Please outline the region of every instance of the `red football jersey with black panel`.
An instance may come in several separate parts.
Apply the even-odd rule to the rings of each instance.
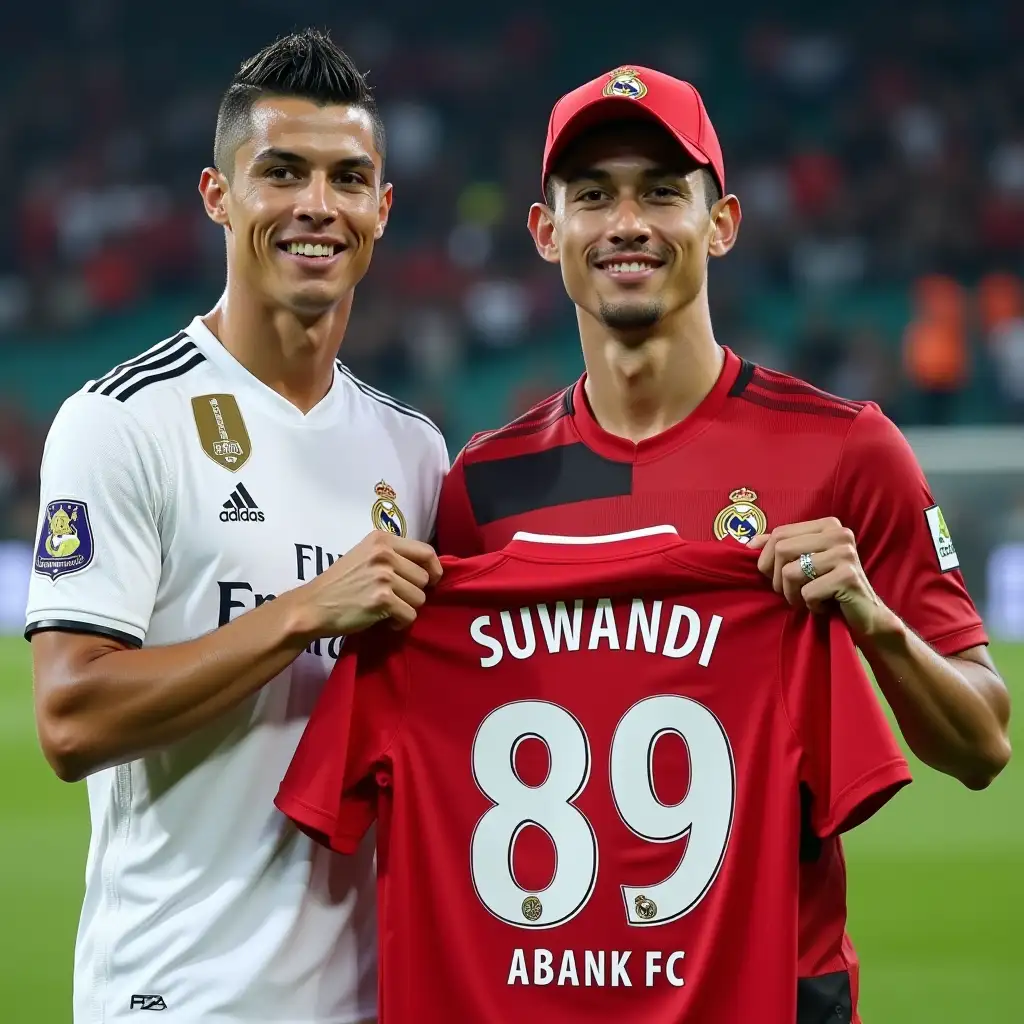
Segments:
[[[948,655],[988,641],[981,620],[964,586],[948,530],[908,443],[875,404],[842,401],[789,376],[747,363],[728,350],[718,383],[696,410],[680,424],[639,444],[606,433],[593,418],[584,393],[584,380],[542,403],[508,426],[476,436],[463,450],[443,485],[437,520],[438,552],[464,556],[501,549],[518,530],[579,536],[636,529],[660,523],[671,523],[683,538],[695,541],[731,537],[741,541],[782,524],[835,516],[854,532],[866,573],[882,599],[940,653]],[[802,869],[801,975],[806,978],[850,973],[849,985],[835,976],[801,987],[808,1015],[856,998],[856,957],[846,937],[846,874],[840,842],[804,843]]]
[[[441,489],[436,542],[441,554],[467,556],[501,549],[518,530],[574,536],[620,532],[665,523],[673,525],[685,540],[709,540],[729,534],[739,539],[778,525],[835,516],[854,532],[863,564],[876,591],[924,640],[946,655],[988,642],[981,619],[964,586],[955,553],[924,476],[905,438],[874,403],[851,402],[828,394],[787,375],[747,363],[726,348],[724,366],[715,387],[693,413],[675,427],[637,444],[605,432],[594,419],[585,396],[584,378],[505,427],[475,436],[461,453]]]
[[[378,823],[380,1020],[481,1022],[642,1020],[647,1024],[733,1024],[740,1020],[793,1024],[797,1005],[798,858],[802,791],[810,794],[809,817],[818,836],[830,837],[866,818],[911,779],[843,622],[791,610],[756,570],[756,556],[736,544],[689,544],[664,528],[598,543],[567,544],[520,537],[500,552],[462,561],[445,559],[445,576],[407,634],[379,628],[350,642],[315,709],[278,796],[277,806],[308,832],[340,852],[352,852],[375,819]]]

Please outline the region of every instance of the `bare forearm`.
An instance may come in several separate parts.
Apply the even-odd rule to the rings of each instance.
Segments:
[[[79,779],[103,767],[131,760],[146,752],[176,742],[227,712],[258,690],[292,662],[308,641],[299,628],[292,603],[281,597],[194,641],[130,651],[114,646],[96,651],[86,660],[68,658],[66,665],[58,667],[60,682],[38,698],[37,714],[48,755],[62,778]],[[33,639],[33,647],[56,641],[42,633]]]
[[[1010,751],[1007,730],[1009,710],[1005,688],[993,670],[980,663],[941,656],[893,615],[891,623],[872,637],[861,639],[860,645],[912,751],[926,764],[958,779],[969,788],[980,789],[988,785],[1009,761]]]
[[[375,530],[317,578],[277,597],[199,639],[169,646],[134,650],[90,635],[53,631],[37,633],[32,639],[37,721],[43,750],[59,777],[73,781],[103,767],[132,760],[142,754],[176,742],[231,710],[281,672],[316,638],[351,635],[387,618],[398,629],[411,624],[425,599],[424,588],[440,579],[441,567],[433,550],[427,544]]]

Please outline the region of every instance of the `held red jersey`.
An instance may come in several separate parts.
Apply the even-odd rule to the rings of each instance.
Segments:
[[[885,603],[944,656],[988,642],[982,622],[965,588],[949,531],[907,441],[874,404],[843,401],[789,376],[744,362],[728,350],[717,385],[689,417],[661,434],[636,444],[603,431],[590,411],[582,380],[503,428],[478,435],[464,448],[443,485],[437,520],[437,547],[440,554],[467,556],[498,550],[518,531],[568,535],[607,534],[669,522],[687,540],[746,539],[784,524],[835,516],[853,531],[868,578]],[[846,937],[846,873],[840,841],[805,842],[801,864],[800,1007],[807,1019],[856,1020],[851,1007],[857,996],[856,956]]]
[[[340,852],[352,852],[374,820],[378,820],[380,1019],[385,1024],[445,1022],[612,1021],[791,1024],[795,1020],[801,783],[811,795],[810,816],[817,835],[830,837],[866,818],[911,778],[841,619],[816,619],[788,607],[758,572],[754,555],[737,545],[683,543],[669,527],[580,545],[520,536],[499,553],[446,563],[444,577],[408,634],[379,629],[358,639],[339,662],[316,708],[278,795],[277,806],[308,832]]]

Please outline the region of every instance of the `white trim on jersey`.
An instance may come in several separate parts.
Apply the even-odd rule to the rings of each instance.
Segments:
[[[576,536],[562,536],[542,534],[521,531],[514,534],[513,541],[525,541],[530,543],[564,545],[593,545],[611,543],[664,534],[678,535],[677,531],[673,525],[659,525],[650,527],[608,535]]]

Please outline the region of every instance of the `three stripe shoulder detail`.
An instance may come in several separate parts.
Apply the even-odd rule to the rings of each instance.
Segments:
[[[412,406],[370,386],[358,378],[340,360],[336,360],[336,365],[341,374],[363,394],[377,402],[399,413],[420,421],[427,425],[439,435],[443,437],[442,432],[428,416]]]
[[[736,396],[771,410],[850,419],[855,418],[864,407],[865,403],[841,398],[788,375],[756,366],[749,375],[744,387]]]
[[[185,332],[180,332],[173,337],[155,346],[138,356],[126,361],[85,387],[86,392],[102,394],[124,402],[149,385],[183,376],[207,359]]]
[[[539,403],[517,418],[505,425],[478,434],[467,443],[466,450],[474,450],[489,442],[505,438],[519,437],[543,431],[570,414],[572,385],[569,389],[561,391]]]

